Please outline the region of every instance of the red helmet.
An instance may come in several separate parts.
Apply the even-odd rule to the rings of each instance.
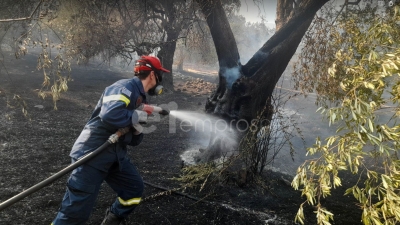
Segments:
[[[169,73],[170,71],[162,67],[160,60],[156,57],[152,56],[140,56],[142,57],[138,60],[137,61],[135,65],[134,72],[147,71],[152,71],[150,70],[157,71],[155,72],[161,71]]]

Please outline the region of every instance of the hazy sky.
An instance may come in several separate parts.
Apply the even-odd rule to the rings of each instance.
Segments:
[[[241,8],[239,12],[239,14],[241,14],[246,17],[246,20],[250,22],[256,22],[261,21],[261,17],[259,16],[264,16],[264,17],[267,21],[269,26],[275,26],[275,22],[276,10],[277,0],[241,0]]]

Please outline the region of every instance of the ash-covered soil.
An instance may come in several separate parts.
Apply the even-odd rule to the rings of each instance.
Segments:
[[[68,155],[71,147],[90,115],[104,88],[119,79],[131,77],[131,72],[112,69],[92,63],[87,66],[74,66],[72,72],[73,82],[69,82],[69,89],[57,103],[58,111],[54,110],[51,99],[40,99],[36,93],[42,82],[42,72],[36,70],[37,57],[32,53],[19,60],[14,59],[11,52],[5,52],[5,58],[1,59],[7,68],[0,66],[0,203],[43,180],[69,165],[70,159]],[[186,189],[184,193],[200,199],[200,201],[172,193],[157,195],[164,190],[148,185],[145,186],[144,201],[131,216],[129,224],[294,224],[294,217],[300,203],[304,201],[299,192],[293,190],[287,181],[291,182],[291,176],[267,171],[264,175],[264,186],[249,184],[240,187],[234,182],[218,183],[211,194]],[[158,123],[154,124],[157,129],[153,132],[146,135],[141,145],[130,149],[129,155],[146,182],[169,189],[177,188],[181,185],[171,177],[179,177],[183,164],[180,156],[188,147],[192,134],[177,129],[175,133],[170,133],[168,118],[164,118]],[[50,224],[56,214],[65,190],[66,175],[52,184],[0,212],[0,224],[11,225]],[[179,110],[202,111],[210,89],[215,85],[216,77],[188,72],[174,75],[177,92],[168,92],[161,96],[150,98],[150,104],[165,104],[176,102]],[[352,210],[354,203],[352,197],[342,197],[343,190],[337,190],[326,202],[327,207],[335,213],[335,224],[359,224],[361,212]],[[101,224],[106,208],[115,200],[115,193],[104,183],[88,224]],[[12,97],[17,93],[28,105],[28,117],[24,116],[18,104]],[[312,208],[306,206],[307,219],[305,224],[316,224]]]

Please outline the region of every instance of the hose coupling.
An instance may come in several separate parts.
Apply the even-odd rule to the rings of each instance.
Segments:
[[[109,138],[108,141],[110,144],[114,144],[114,143],[118,142],[119,138],[120,137],[116,134],[112,134]]]

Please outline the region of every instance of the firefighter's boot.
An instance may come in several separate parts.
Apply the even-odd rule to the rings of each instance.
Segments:
[[[106,212],[105,218],[101,224],[102,225],[127,225],[126,219],[118,217],[114,214],[111,211],[109,207]]]

